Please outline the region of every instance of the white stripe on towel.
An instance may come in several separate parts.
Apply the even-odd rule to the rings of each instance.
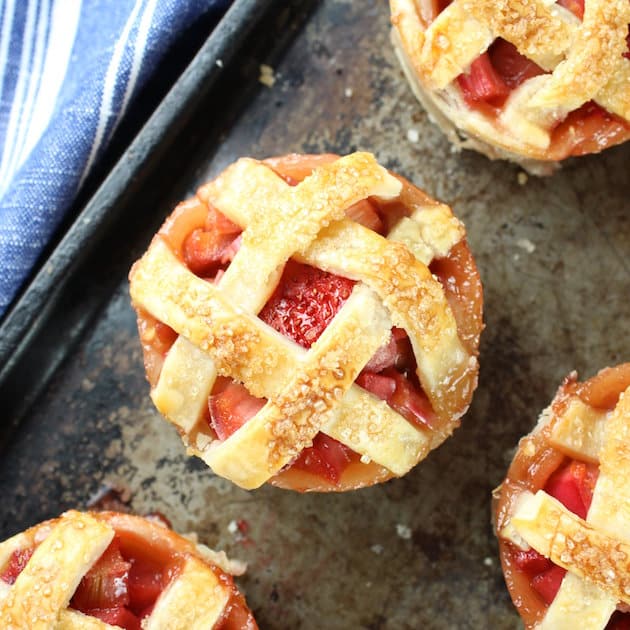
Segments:
[[[4,192],[13,174],[9,168],[13,158],[23,104],[24,96],[27,89],[33,44],[33,33],[35,25],[35,19],[37,12],[37,0],[30,0],[28,3],[26,20],[22,43],[22,47],[19,70],[12,106],[8,121],[7,128],[0,166],[0,197]]]
[[[118,72],[123,56],[124,51],[132,29],[140,10],[143,0],[137,0],[131,12],[119,39],[116,43],[113,55],[106,73],[99,111],[99,119],[90,153],[81,177],[80,186],[91,169],[91,168],[101,145],[104,139],[109,117],[112,112],[112,103],[115,91]]]
[[[51,118],[68,69],[78,27],[82,0],[54,0],[50,24],[47,52],[36,102],[21,156],[21,164],[28,157],[48,125]]]

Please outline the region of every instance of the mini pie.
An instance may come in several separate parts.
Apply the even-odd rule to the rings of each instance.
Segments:
[[[369,153],[355,153],[346,157],[293,155],[262,161],[242,158],[174,210],[130,274],[132,300],[136,309],[153,403],[176,426],[192,454],[199,456],[218,474],[249,490],[267,482],[297,490],[339,491],[364,486],[405,474],[453,431],[469,404],[477,381],[477,353],[482,321],[482,294],[478,273],[465,240],[465,230],[448,207],[432,200],[414,186],[382,168]]]
[[[533,173],[543,174],[550,172],[565,158],[599,151],[630,139],[630,2],[624,0],[512,0],[390,0],[394,44],[404,70],[418,99],[455,145],[478,150],[492,158],[507,158],[518,162]]]
[[[113,512],[88,512],[68,511],[58,518],[41,523],[0,543],[0,619],[3,630],[102,630],[116,628],[135,630],[255,630],[257,626],[242,596],[237,590],[229,573],[239,571],[239,564],[228,561],[224,553],[216,553],[175,533],[159,522],[136,516]]]
[[[578,383],[574,373],[565,380],[549,408],[543,412],[534,431],[521,441],[506,478],[496,496],[495,513],[502,566],[510,594],[527,628],[598,630],[622,630],[630,626],[630,363],[608,368],[586,382]]]

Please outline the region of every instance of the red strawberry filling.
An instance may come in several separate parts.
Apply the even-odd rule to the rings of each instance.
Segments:
[[[35,549],[19,549],[13,552],[6,567],[0,576],[0,579],[11,585],[14,584],[17,578],[24,568],[30,559]]]

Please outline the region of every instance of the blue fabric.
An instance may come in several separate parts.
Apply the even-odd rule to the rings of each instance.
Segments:
[[[191,25],[214,23],[232,0],[0,0],[0,318],[11,303],[76,197],[87,176],[97,167],[116,129],[133,108],[134,103],[151,78],[155,78],[180,38],[190,37]]]

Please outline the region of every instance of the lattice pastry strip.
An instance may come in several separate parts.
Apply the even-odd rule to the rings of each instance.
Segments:
[[[218,561],[229,569],[233,566],[223,555],[193,544],[162,526],[138,517],[110,512],[92,514],[70,511],[59,518],[39,525],[0,543],[0,568],[8,566],[13,552],[31,550],[32,554],[11,585],[0,578],[0,623],[5,630],[106,630],[119,627],[69,607],[71,599],[84,576],[98,561],[116,535],[124,535],[133,549],[144,543],[148,547],[142,552],[156,559],[155,550],[159,548],[158,557],[172,557],[173,565],[168,568],[169,582],[163,588],[151,610],[142,620],[143,630],[188,630],[213,628],[217,622],[225,617],[228,604],[238,606],[240,611],[246,611],[244,600],[232,600],[234,589],[229,578],[209,564]],[[124,577],[107,577],[105,568],[88,587],[88,602],[97,602],[99,589],[109,592],[105,582],[109,579],[122,580],[115,590],[128,588]],[[251,628],[256,627],[250,614]]]
[[[166,628],[170,630],[207,630],[213,627],[220,618],[229,600],[230,595],[213,572],[209,571],[204,563],[193,557],[188,557],[177,579],[172,582],[159,597],[151,614],[144,625],[144,630],[162,630]],[[191,602],[196,602],[195,606],[190,606]]]
[[[30,561],[6,596],[0,604],[0,618],[7,630],[29,628],[36,630],[55,628],[61,610],[66,608],[82,577],[100,556],[114,537],[114,531],[106,525],[87,516],[73,513],[70,517],[64,518],[52,532],[36,549]]]
[[[605,420],[603,445],[599,454],[600,470],[586,522],[570,512],[555,500],[540,490],[535,496],[525,495],[519,502],[511,519],[511,526],[534,548],[568,570],[557,595],[549,607],[540,628],[552,628],[576,626],[598,630],[605,628],[618,601],[630,602],[630,388],[628,388],[609,417]],[[591,452],[593,447],[585,447],[586,452]]]

